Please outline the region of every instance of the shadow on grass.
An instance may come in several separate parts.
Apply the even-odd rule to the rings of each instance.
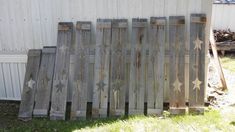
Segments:
[[[231,121],[233,122],[230,122],[230,126],[231,125],[235,126],[235,121]]]
[[[89,128],[101,126],[107,124],[111,124],[118,121],[129,119],[126,117],[122,117],[120,118],[114,118],[96,119],[83,120],[71,121],[52,121],[47,118],[35,118],[32,120],[28,122],[26,122],[20,121],[16,119],[12,120],[7,124],[4,124],[6,125],[2,127],[3,132],[4,131],[38,131],[42,132],[47,131],[45,132],[54,131],[67,131],[72,132],[70,131],[78,130],[84,128]],[[1,131],[1,127],[0,129]]]

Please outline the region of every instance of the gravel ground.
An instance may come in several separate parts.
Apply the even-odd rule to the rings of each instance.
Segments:
[[[218,72],[215,67],[215,64],[213,60],[212,59],[209,65],[208,80],[209,84],[207,90],[207,96],[211,96],[215,98],[213,98],[207,99],[211,102],[211,106],[217,109],[224,108],[230,106],[234,106],[235,104],[235,73],[232,72],[228,70],[224,69],[223,70],[225,78],[227,84],[228,90],[224,92],[220,90],[222,86],[220,82],[220,78]]]

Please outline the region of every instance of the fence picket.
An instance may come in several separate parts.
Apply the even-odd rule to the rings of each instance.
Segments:
[[[53,80],[52,97],[51,102],[50,119],[53,120],[65,120],[66,105],[67,101],[68,78],[70,62],[70,49],[72,38],[73,23],[69,23],[63,22],[64,23],[59,23],[58,28],[57,49],[56,56],[54,73]]]
[[[205,68],[205,35],[206,19],[206,15],[204,14],[191,14],[190,31],[190,57],[189,84],[189,112],[194,113],[204,113],[204,97],[205,87],[204,89],[205,83],[205,75],[204,75],[206,71]]]

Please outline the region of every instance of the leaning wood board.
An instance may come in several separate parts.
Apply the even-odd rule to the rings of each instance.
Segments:
[[[185,106],[185,57],[185,17],[183,16],[170,16],[169,19],[169,36],[170,64],[170,98],[169,96],[170,102],[170,110],[171,114],[184,114],[186,109]]]
[[[129,102],[129,115],[144,114],[144,105],[145,85],[145,74],[146,58],[147,38],[147,19],[132,18],[132,35],[131,40],[132,38],[131,47],[131,60],[130,73]]]
[[[32,115],[34,104],[35,95],[37,83],[38,73],[39,68],[40,64],[41,54],[41,50],[34,49],[28,51],[28,57],[26,71],[23,87],[23,93],[22,91],[21,101],[18,118],[22,120],[30,120],[32,119]]]
[[[70,62],[70,49],[72,38],[73,27],[73,23],[67,22],[60,22],[58,26],[57,48],[56,55],[55,66],[53,79],[52,96],[51,102],[50,119],[53,120],[65,120],[66,105],[67,99],[67,92],[68,78]]]
[[[83,22],[79,21],[81,22],[77,22],[76,26],[75,43],[75,67],[73,79],[73,84],[72,101],[71,114],[71,118],[72,120],[79,119],[86,119],[87,109],[87,103],[88,99],[87,94],[88,96],[89,70],[89,63],[90,65],[89,58],[89,47],[91,44],[91,22]]]
[[[37,83],[37,91],[35,97],[35,106],[33,111],[33,115],[36,117],[46,117],[48,114],[49,107],[49,103],[51,98],[51,94],[52,84],[53,74],[55,61],[56,47],[44,47],[42,50],[42,54],[41,61]]]
[[[165,53],[166,29],[167,31],[166,22],[166,18],[164,17],[151,17],[150,22],[150,33],[149,31],[150,38],[149,53],[148,64],[147,85],[147,113],[148,115],[152,115],[161,114],[163,110],[163,106],[164,76],[164,66],[165,60],[164,62]]]
[[[94,86],[93,93],[92,112],[92,116],[93,118],[102,117],[107,117],[108,102],[108,98],[109,78],[109,72],[110,58],[110,54],[111,34],[111,19],[98,19],[97,21],[96,34],[96,38],[95,67],[95,71]]]
[[[205,87],[204,89],[205,83],[205,78],[204,73],[206,72],[205,65],[205,35],[206,19],[206,15],[204,14],[191,14],[190,21],[190,57],[189,84],[189,112],[196,113],[204,113],[204,97]]]
[[[114,19],[112,22],[112,40],[111,51],[111,55],[110,84],[110,112],[109,110],[110,116],[120,116],[125,114],[125,96],[126,88],[125,67],[125,48],[127,44],[128,38],[128,24],[127,19]]]

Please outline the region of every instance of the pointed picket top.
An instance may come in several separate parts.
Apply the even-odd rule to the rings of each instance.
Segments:
[[[27,87],[31,89],[33,89],[33,85],[34,86],[36,82],[31,78],[30,79],[27,83]]]
[[[174,91],[179,92],[181,92],[181,86],[183,84],[179,81],[178,76],[173,84],[174,88]]]
[[[197,78],[192,82],[194,85],[193,89],[195,90],[196,89],[200,90],[200,86],[202,82]]]
[[[204,42],[200,40],[197,34],[197,37],[195,41],[193,42],[195,45],[194,49],[197,50],[201,50],[201,44]]]

